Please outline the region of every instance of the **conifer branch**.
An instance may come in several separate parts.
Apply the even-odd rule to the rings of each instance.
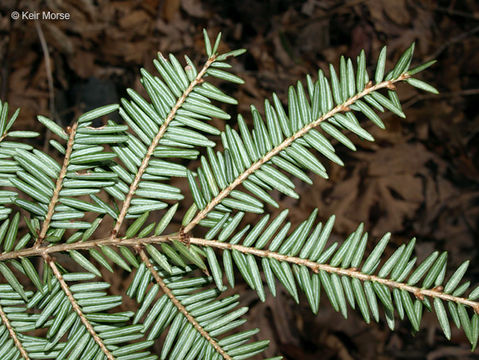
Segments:
[[[25,360],[30,360],[29,356],[27,352],[20,341],[15,332],[1,305],[0,306],[0,317],[3,323],[7,329],[9,333],[20,353]]]
[[[177,308],[195,328],[214,348],[225,360],[233,360],[220,345],[209,334],[197,321],[187,310],[175,296],[166,284],[158,273],[154,268],[147,255],[143,249],[139,247],[138,251],[142,260],[148,268],[158,284],[162,290],[169,298],[172,302]]]
[[[64,179],[65,178],[73,149],[74,140],[79,122],[75,122],[71,128],[62,166],[62,167],[58,176],[53,194],[48,207],[48,211],[37,239],[35,242],[34,247],[40,247],[46,235],[50,225],[50,223],[54,214],[55,208],[58,201],[60,192],[62,188]]]
[[[109,360],[115,360],[115,359],[111,352],[107,349],[105,344],[95,331],[92,325],[83,313],[82,310],[73,295],[68,285],[64,279],[61,273],[53,260],[49,255],[44,255],[43,257],[48,264],[52,270],[60,285],[63,291],[71,304],[73,309],[77,314],[89,333],[93,338],[96,343],[97,343],[104,354]]]
[[[112,231],[111,238],[116,238],[119,233],[120,228],[127,214],[132,199],[134,194],[137,189],[141,179],[147,168],[150,160],[154,152],[160,141],[166,132],[170,123],[174,118],[178,110],[183,104],[196,85],[200,84],[204,75],[210,66],[216,59],[216,55],[211,55],[201,70],[183,93],[171,110],[149,147],[144,158],[132,183],[127,194],[114,227]]]
[[[296,140],[302,137],[324,121],[329,119],[341,112],[349,111],[349,107],[358,100],[375,91],[385,88],[392,88],[396,82],[403,81],[410,77],[406,73],[393,80],[383,81],[373,86],[367,84],[365,89],[349,99],[342,104],[338,105],[328,112],[316,120],[310,123],[291,136],[287,138],[279,145],[274,148],[259,160],[254,163],[242,173],[228,186],[224,189],[205,206],[184,229],[185,233],[189,233],[198,223],[206,217],[208,213],[212,210],[236,188],[252,174],[259,169],[272,158],[288,147]]]
[[[66,131],[52,120],[39,115],[38,120],[63,141],[49,143],[64,156],[62,167],[49,155],[15,139],[39,136],[35,131],[9,131],[20,111],[8,118],[8,104],[0,102],[0,185],[25,193],[30,199],[19,197],[20,192],[1,189],[0,203],[0,274],[7,284],[2,285],[2,298],[12,300],[1,304],[24,304],[13,308],[0,307],[0,315],[7,346],[3,351],[25,359],[51,357],[90,357],[96,355],[108,359],[152,356],[142,351],[152,346],[161,333],[168,332],[160,358],[251,358],[264,351],[269,341],[249,342],[258,329],[230,334],[245,322],[246,307],[230,311],[238,305],[237,296],[223,296],[225,278],[234,289],[235,269],[264,302],[266,285],[274,296],[278,280],[298,303],[302,289],[314,314],[318,314],[321,293],[326,293],[334,309],[347,318],[348,306],[360,310],[366,322],[379,319],[379,299],[383,303],[388,326],[394,329],[395,314],[408,317],[415,331],[419,330],[424,307],[435,312],[446,337],[451,338],[450,317],[462,329],[475,350],[479,336],[479,285],[470,291],[470,281],[462,281],[470,262],[464,262],[447,278],[447,252],[435,251],[419,263],[414,253],[415,239],[398,247],[387,260],[384,252],[391,236],[386,233],[365,259],[369,239],[362,223],[342,244],[330,241],[335,216],[313,227],[318,209],[292,231],[287,209],[270,221],[271,213],[240,229],[244,213],[264,214],[266,204],[280,206],[268,192],[276,190],[295,199],[299,198],[289,174],[311,185],[309,170],[327,179],[327,169],[311,150],[340,165],[344,165],[328,136],[355,151],[355,144],[342,132],[346,129],[366,140],[375,141],[372,135],[361,126],[355,114],[361,114],[381,128],[385,127],[378,114],[387,109],[404,118],[394,84],[401,81],[434,94],[438,90],[413,76],[433,64],[434,60],[410,70],[414,43],[401,56],[392,70],[385,76],[386,46],[380,52],[374,77],[370,82],[364,50],[358,55],[356,70],[352,59],[340,58],[339,76],[330,64],[330,80],[319,69],[317,82],[308,75],[306,91],[302,81],[289,88],[287,112],[274,93],[273,105],[265,99],[265,123],[259,111],[252,105],[253,129],[238,115],[238,131],[227,124],[223,132],[208,121],[214,118],[228,120],[232,116],[213,103],[238,104],[237,100],[208,82],[209,76],[241,85],[245,81],[227,70],[233,67],[224,60],[243,54],[244,49],[218,54],[221,32],[213,44],[204,29],[207,60],[199,72],[187,55],[185,68],[173,54],[153,60],[160,76],[154,76],[142,69],[142,82],[150,100],[128,88],[129,98],[85,113]],[[112,295],[102,290],[112,285],[107,282],[82,282],[102,275],[98,265],[112,271],[111,261],[127,271],[137,270],[126,295],[137,300],[140,309],[113,314],[108,311],[122,303],[120,294]],[[172,234],[161,236],[174,218],[179,204],[173,205],[157,223],[148,223],[149,214],[185,197],[183,190],[165,182],[174,177],[187,177],[194,204],[183,216],[183,225]],[[51,256],[60,252],[87,271],[82,273],[67,273]],[[20,212],[9,218],[12,209],[3,205],[12,203],[27,211],[28,234],[20,234]],[[106,238],[92,238],[106,213],[115,220]],[[125,125],[109,119],[103,127],[94,127],[91,122],[118,109]],[[196,147],[208,148],[195,172],[172,159],[197,159],[201,152]],[[43,280],[29,257],[39,256],[48,264]],[[31,297],[16,272],[26,276],[39,291]],[[26,311],[17,325],[13,316],[36,306],[43,310],[39,318]],[[221,136],[224,151],[214,152],[215,143],[204,134]],[[210,229],[204,238],[195,237],[194,228],[199,224]],[[48,335],[36,338],[23,333],[48,327]],[[124,234],[120,233],[126,218],[135,218]],[[105,202],[102,189],[117,200]],[[195,271],[202,269],[208,276],[195,277]],[[90,222],[92,212],[100,216]],[[389,90],[386,97],[377,90]],[[67,343],[58,343],[67,336]]]
[[[244,254],[250,254],[258,257],[273,258],[279,261],[308,267],[314,272],[324,271],[359,279],[359,280],[376,282],[387,286],[390,288],[395,288],[407,291],[418,298],[425,297],[438,298],[446,301],[450,301],[468,306],[474,309],[475,312],[479,314],[479,302],[473,301],[459,296],[455,296],[442,292],[440,288],[428,289],[424,289],[414,286],[407,285],[406,282],[400,282],[364,273],[356,269],[352,268],[346,269],[325,264],[321,264],[310,260],[298,257],[281,254],[277,252],[249,247],[238,244],[232,244],[215,240],[210,240],[194,237],[189,237],[189,243],[195,245],[214,248],[222,250],[235,250]],[[137,248],[147,244],[159,244],[181,239],[178,235],[166,236],[155,236],[143,238],[138,238],[122,239],[120,244],[116,239],[106,238],[69,244],[60,244],[42,248],[28,248],[8,253],[0,254],[0,261],[24,257],[39,256],[49,256],[50,254],[73,250],[86,250],[103,246],[125,246],[133,248]],[[140,255],[144,261],[141,251]],[[148,266],[149,261],[144,264]]]
[[[450,301],[471,307],[475,312],[479,314],[479,302],[474,301],[464,298],[444,293],[439,289],[424,289],[417,287],[408,285],[404,282],[395,281],[374,275],[366,274],[354,268],[347,269],[333,266],[326,264],[322,264],[306,259],[286,255],[271,251],[258,249],[237,244],[232,244],[215,240],[209,240],[193,237],[189,239],[191,244],[220,249],[225,250],[235,250],[245,254],[250,254],[258,257],[273,258],[281,262],[287,262],[293,264],[305,266],[309,268],[316,273],[322,270],[332,274],[344,275],[352,278],[356,278],[362,281],[367,281],[376,282],[387,286],[390,288],[395,288],[409,292],[418,298],[424,297],[439,298],[446,301]]]

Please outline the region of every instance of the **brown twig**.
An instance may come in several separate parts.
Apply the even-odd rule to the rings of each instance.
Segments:
[[[444,42],[443,43],[434,53],[425,60],[425,62],[438,58],[440,54],[444,51],[450,46],[456,43],[460,42],[470,36],[475,34],[475,33],[479,32],[479,26],[476,26],[470,30],[462,33]]]
[[[149,147],[145,156],[131,185],[127,194],[119,215],[111,234],[111,238],[117,238],[121,226],[125,218],[131,202],[132,198],[147,167],[156,147],[157,147],[161,139],[167,130],[170,122],[173,120],[178,110],[183,104],[188,96],[197,84],[201,83],[203,77],[210,66],[216,59],[216,55],[212,55],[207,61],[201,70],[187,88],[171,110]]]
[[[47,43],[42,29],[39,20],[35,20],[35,26],[40,42],[44,58],[49,94],[49,106],[50,116],[53,121],[57,122],[57,116],[55,108],[55,95],[53,82],[52,69],[51,65],[50,56]],[[47,150],[50,137],[50,132],[46,132],[44,146],[45,153]]]
[[[479,20],[479,16],[477,13],[460,11],[448,8],[438,7],[433,8],[435,11],[445,13],[452,16],[457,16],[466,18],[474,20]]]
[[[204,209],[200,211],[190,223],[186,225],[184,230],[186,234],[191,231],[201,220],[205,218],[207,214],[225,198],[238,186],[263,165],[289,146],[297,139],[303,136],[324,121],[332,117],[338,113],[345,111],[357,100],[377,90],[390,87],[396,82],[403,81],[409,76],[404,74],[394,81],[383,81],[373,86],[367,87],[364,90],[352,97],[342,104],[338,105],[315,121],[307,125],[275,147],[263,157],[253,164],[235,179],[229,186],[224,189],[214,198],[208,203]]]
[[[159,285],[164,293],[169,297],[172,302],[177,308],[186,318],[202,336],[206,339],[225,360],[233,360],[220,345],[209,334],[196,320],[187,310],[175,296],[166,284],[158,273],[154,268],[144,250],[141,247],[138,251],[142,260],[148,268]]]
[[[408,101],[404,103],[402,107],[404,110],[409,108],[418,102],[425,100],[434,99],[445,98],[449,98],[465,96],[473,96],[479,94],[479,89],[472,88],[474,89],[465,89],[457,91],[446,92],[442,92],[438,94],[423,94],[417,95],[412,98]],[[387,114],[386,117],[389,115],[391,114]]]
[[[44,239],[49,228],[52,217],[54,213],[54,210],[59,198],[59,194],[61,190],[63,185],[63,181],[66,175],[70,159],[71,154],[73,149],[74,140],[76,132],[78,126],[77,122],[73,124],[70,130],[70,134],[64,158],[63,164],[58,177],[55,187],[54,192],[49,204],[47,214],[43,223],[38,237],[35,242],[34,247],[39,247]]]
[[[81,242],[69,243],[62,243],[46,247],[32,247],[0,254],[0,262],[3,261],[25,257],[42,256],[62,252],[74,250],[87,250],[93,248],[98,248],[104,246],[122,246],[135,247],[139,245],[150,244],[156,244],[173,240],[179,238],[172,236],[152,236],[154,237],[122,239],[121,243],[115,238],[110,238],[112,237]]]
[[[55,111],[55,98],[53,82],[52,71],[49,52],[47,43],[42,29],[39,20],[35,20],[35,26],[40,42],[45,61],[45,68],[46,72],[49,91],[50,112],[50,116],[51,116],[53,120],[56,116]]]
[[[17,348],[22,356],[25,360],[30,360],[30,359],[27,352],[20,341],[15,332],[1,305],[0,306],[0,317],[3,323],[7,329]]]
[[[2,52],[2,58],[0,64],[0,99],[6,99],[9,87],[10,63],[12,59],[11,52],[16,46],[15,41],[12,41],[13,28],[13,24],[14,20],[9,19],[7,28],[3,29],[5,34],[3,40],[5,41],[3,47],[6,51]],[[12,9],[18,8],[18,1],[13,5]]]
[[[48,264],[52,270],[55,276],[59,282],[62,289],[65,294],[70,302],[74,311],[75,311],[86,328],[107,358],[110,360],[115,360],[114,356],[111,353],[106,347],[102,340],[95,331],[92,325],[85,316],[82,311],[80,307],[74,297],[68,285],[64,279],[62,275],[52,258],[48,255],[44,255],[43,257]]]

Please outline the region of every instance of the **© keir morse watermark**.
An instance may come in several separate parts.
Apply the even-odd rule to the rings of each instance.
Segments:
[[[11,18],[14,20],[36,20],[57,21],[63,21],[72,19],[69,12],[60,12],[50,11],[44,10],[46,11],[11,11]]]

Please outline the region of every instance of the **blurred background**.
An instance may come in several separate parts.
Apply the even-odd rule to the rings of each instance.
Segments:
[[[234,61],[234,71],[247,82],[241,87],[219,85],[239,100],[240,105],[228,108],[231,114],[248,114],[250,103],[262,110],[264,99],[274,91],[285,101],[288,85],[332,63],[337,66],[340,54],[355,57],[364,48],[370,65],[374,63],[381,47],[388,43],[389,60],[395,61],[411,42],[416,41],[415,65],[435,58],[439,62],[419,76],[440,90],[440,95],[421,93],[410,87],[400,86],[399,92],[407,118],[403,120],[386,113],[383,117],[388,128],[386,132],[368,126],[377,141],[373,143],[357,142],[358,151],[354,153],[337,147],[346,167],[331,166],[329,182],[316,177],[313,189],[298,183],[299,193],[308,194],[297,201],[278,198],[283,208],[290,207],[293,222],[300,222],[317,206],[321,219],[337,214],[336,235],[342,239],[363,220],[373,240],[390,230],[394,234],[393,241],[399,245],[415,235],[419,240],[417,255],[420,260],[434,249],[450,251],[451,268],[471,257],[470,280],[479,281],[479,159],[479,3],[474,0],[435,1],[431,0],[310,0],[304,1],[262,0],[148,0],[144,1],[74,0],[20,1],[2,0],[0,4],[0,98],[13,108],[22,107],[17,127],[45,132],[36,119],[37,113],[49,116],[66,126],[80,113],[101,105],[119,101],[128,86],[140,91],[139,68],[155,71],[152,62],[158,51],[188,56],[199,65],[204,59],[202,28],[207,28],[211,38],[221,31],[224,39],[221,51],[243,47],[249,51]],[[319,316],[312,317],[306,301],[296,306],[285,292],[262,303],[242,284],[238,289],[243,295],[243,302],[251,307],[249,327],[261,327],[260,337],[272,339],[267,355],[281,354],[287,359],[479,359],[479,352],[471,353],[462,332],[455,331],[451,342],[446,341],[432,315],[425,314],[422,330],[413,337],[408,323],[399,323],[397,332],[390,332],[384,322],[367,326],[355,312],[346,321],[333,311],[324,295]],[[36,11],[47,10],[69,14],[69,20],[12,20],[13,10]]]

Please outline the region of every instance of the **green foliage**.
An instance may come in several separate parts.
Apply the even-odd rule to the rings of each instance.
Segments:
[[[245,307],[238,308],[238,295],[234,295],[217,299],[221,293],[217,288],[206,287],[211,283],[211,277],[183,277],[193,271],[189,266],[183,269],[173,268],[168,272],[159,272],[168,287],[189,313],[225,349],[230,356],[247,358],[263,351],[267,345],[268,341],[243,344],[259,331],[251,330],[234,333],[218,340],[218,337],[237,328],[245,323],[246,319],[240,318],[249,310]],[[168,332],[161,353],[161,359],[211,358],[215,352],[213,345],[198,332],[183,314],[175,307],[166,294],[156,298],[160,288],[157,284],[148,289],[142,284],[148,284],[154,281],[151,274],[143,263],[136,272],[132,282],[127,291],[127,295],[135,299],[141,305],[134,319],[133,324],[143,323],[140,331],[149,341],[158,339],[163,332]]]
[[[9,119],[9,108],[8,103],[0,101],[0,185],[2,188],[10,185],[10,180],[16,178],[15,174],[19,170],[19,163],[15,160],[16,150],[18,149],[31,150],[31,146],[27,144],[17,142],[16,139],[36,137],[40,134],[32,131],[11,131],[12,126],[19,115],[20,109],[17,109]],[[6,204],[12,203],[17,196],[17,192],[4,189],[0,190],[0,220],[6,219],[11,212],[11,208],[5,207]]]
[[[334,218],[318,222],[317,210],[295,227],[288,220],[288,208],[272,217],[268,207],[278,207],[276,192],[298,199],[294,178],[312,185],[315,174],[328,179],[326,160],[344,166],[335,149],[343,145],[355,152],[355,137],[374,142],[361,119],[366,118],[381,129],[385,126],[378,114],[387,111],[405,117],[394,85],[402,81],[425,91],[438,92],[431,86],[412,76],[432,65],[433,61],[410,70],[414,45],[407,49],[390,71],[386,71],[386,46],[380,52],[373,79],[368,72],[364,50],[355,61],[341,57],[338,71],[330,64],[329,79],[321,69],[315,81],[311,76],[289,88],[286,108],[275,93],[264,104],[264,115],[251,106],[252,128],[240,114],[236,123],[217,128],[211,119],[230,120],[220,103],[234,105],[238,102],[211,82],[214,78],[240,85],[244,81],[232,72],[228,59],[242,54],[244,49],[218,54],[220,35],[212,43],[205,30],[206,64],[198,69],[187,56],[185,68],[173,54],[153,60],[157,75],[141,70],[141,81],[149,99],[129,88],[121,104],[107,105],[84,114],[66,130],[42,115],[37,120],[53,133],[51,156],[28,144],[28,138],[39,135],[31,131],[11,131],[19,110],[9,117],[7,103],[0,104],[0,271],[5,284],[0,284],[0,358],[5,359],[201,359],[249,359],[264,351],[269,341],[255,339],[259,329],[248,329],[246,307],[239,307],[239,296],[223,292],[236,286],[239,277],[265,301],[268,290],[274,297],[280,283],[297,303],[304,297],[315,315],[319,310],[322,295],[346,318],[352,309],[367,321],[384,319],[392,330],[397,319],[408,319],[414,331],[419,331],[424,311],[434,311],[446,337],[451,338],[451,323],[463,329],[474,350],[479,334],[479,286],[468,292],[470,281],[463,281],[469,262],[465,262],[451,274],[447,274],[447,253],[436,251],[419,262],[414,255],[415,239],[398,247],[389,257],[384,254],[391,234],[384,235],[371,249],[363,223],[341,243],[331,241]],[[106,272],[132,273],[126,294],[112,293]],[[188,183],[193,203],[182,207],[185,196],[172,178],[181,178]],[[123,312],[123,295],[127,296],[138,305]],[[251,224],[244,224],[245,213],[261,214]],[[117,110],[123,122],[116,123],[106,117]],[[160,354],[153,354],[153,345],[162,340]],[[176,225],[181,208],[188,208],[182,215],[181,227]],[[110,235],[99,239],[96,232]]]

